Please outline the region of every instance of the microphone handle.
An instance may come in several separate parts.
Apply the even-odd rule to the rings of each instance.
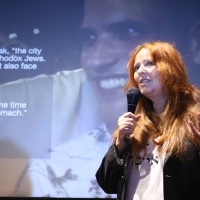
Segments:
[[[136,105],[134,104],[128,104],[128,112],[130,112],[134,114],[136,109]],[[130,135],[128,134],[126,134],[124,140],[126,144],[127,146],[128,144],[130,139]]]
[[[130,138],[129,134],[126,134],[124,139],[125,143],[125,147],[127,147],[129,143],[130,139]]]

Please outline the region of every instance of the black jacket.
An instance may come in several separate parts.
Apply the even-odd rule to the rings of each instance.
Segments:
[[[199,151],[193,146],[187,151],[187,158],[184,162],[174,157],[170,157],[166,162],[164,166],[163,172],[164,188],[164,200],[200,200],[200,158]],[[112,145],[104,157],[100,166],[96,173],[96,177],[97,181],[100,186],[106,193],[111,194],[117,194],[117,200],[125,200],[124,196],[126,189],[125,181],[128,174],[126,169],[132,158],[128,153],[125,166],[125,170],[123,163],[124,163],[123,159],[118,157],[115,145]]]

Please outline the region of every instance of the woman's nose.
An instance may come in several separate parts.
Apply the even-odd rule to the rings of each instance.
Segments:
[[[141,64],[137,71],[138,74],[145,73],[146,71],[146,67],[142,64]]]

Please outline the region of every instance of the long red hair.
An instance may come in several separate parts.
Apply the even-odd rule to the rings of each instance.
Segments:
[[[130,56],[127,67],[128,69],[128,80],[124,90],[127,90],[132,87],[138,87],[138,86],[134,79],[134,68],[135,58],[138,52],[143,48],[148,49],[154,63],[157,68],[159,77],[162,83],[163,92],[167,98],[165,109],[161,116],[156,115],[153,111],[153,104],[149,99],[142,95],[142,96],[137,107],[136,114],[141,113],[141,118],[138,122],[133,134],[131,136],[131,144],[133,151],[137,154],[144,148],[146,147],[146,143],[149,137],[158,145],[161,147],[160,153],[166,152],[167,157],[173,155],[183,159],[192,141],[195,145],[198,145],[188,124],[189,120],[193,121],[197,128],[198,126],[196,113],[200,111],[200,93],[197,88],[189,83],[187,76],[187,71],[185,65],[181,56],[173,44],[166,42],[155,41],[157,42],[144,43],[141,45],[137,46]],[[159,142],[154,140],[159,137]],[[116,136],[117,133],[113,134]]]

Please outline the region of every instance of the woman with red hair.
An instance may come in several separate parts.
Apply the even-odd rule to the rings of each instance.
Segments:
[[[127,83],[125,88],[127,92],[132,87],[138,88],[141,94],[135,113],[127,112],[122,115],[118,120],[118,126],[113,135],[114,142],[103,159],[101,164],[96,174],[97,181],[104,191],[108,193],[118,193],[118,199],[133,200],[159,200],[200,199],[200,158],[199,154],[200,142],[200,91],[188,81],[186,68],[182,58],[175,46],[167,42],[162,42],[158,41],[143,44],[136,47],[131,55],[127,66],[129,75]],[[125,140],[127,136],[130,138],[127,147]]]

